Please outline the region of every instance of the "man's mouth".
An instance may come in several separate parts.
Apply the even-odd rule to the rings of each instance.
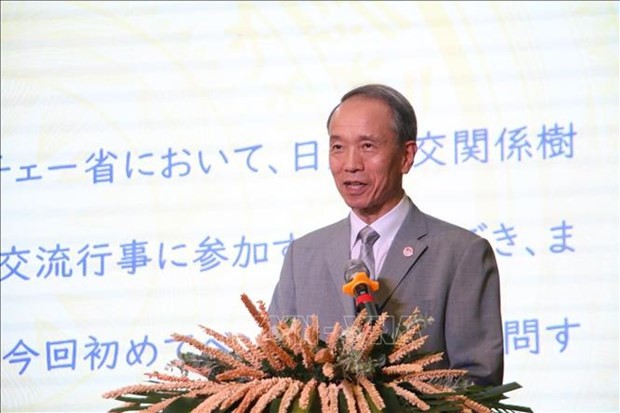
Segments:
[[[366,187],[368,185],[365,183],[360,181],[350,180],[346,180],[348,181],[344,181],[344,185],[347,190],[352,191],[359,191]]]

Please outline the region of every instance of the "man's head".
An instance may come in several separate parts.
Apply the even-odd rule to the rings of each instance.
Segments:
[[[338,190],[349,207],[367,223],[373,222],[397,205],[403,195],[402,178],[412,167],[416,149],[415,143],[417,128],[415,113],[407,99],[394,89],[383,85],[365,85],[352,90],[343,96],[339,105],[331,112],[327,123],[330,139],[330,167]]]
[[[388,86],[380,84],[368,84],[354,88],[343,96],[339,104],[333,109],[328,118],[327,123],[328,130],[332,118],[335,111],[340,107],[341,103],[350,98],[356,96],[363,96],[380,100],[389,106],[392,113],[393,127],[399,140],[404,143],[409,140],[416,141],[417,133],[417,119],[413,108],[410,102],[398,91]]]

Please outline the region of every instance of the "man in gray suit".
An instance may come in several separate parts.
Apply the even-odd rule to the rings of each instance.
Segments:
[[[417,123],[413,108],[403,95],[388,86],[372,84],[359,87],[345,94],[328,118],[330,168],[337,188],[351,212],[347,218],[308,234],[292,242],[288,248],[279,280],[269,307],[271,318],[318,316],[321,327],[332,327],[338,320],[344,327],[356,316],[353,299],[343,293],[345,264],[353,257],[358,257],[364,248],[358,234],[363,227],[370,226],[379,236],[369,249],[375,265],[370,270],[381,285],[373,297],[380,313],[387,312],[397,324],[399,318],[409,316],[415,307],[435,321],[423,331],[429,335],[424,350],[444,353],[444,359],[432,367],[466,369],[474,382],[483,385],[500,385],[503,377],[503,342],[498,269],[492,248],[486,240],[469,231],[421,212],[405,193],[402,185],[403,177],[412,167],[416,150]]]

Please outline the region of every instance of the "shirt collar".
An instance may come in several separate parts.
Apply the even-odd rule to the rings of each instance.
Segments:
[[[397,205],[387,213],[371,224],[371,226],[380,236],[379,240],[388,241],[391,243],[407,214],[409,210],[409,202],[407,202],[408,197],[405,193],[403,197]],[[360,230],[367,225],[367,224],[352,211],[349,215],[351,228],[350,241],[350,246],[352,249],[357,240],[357,236]]]

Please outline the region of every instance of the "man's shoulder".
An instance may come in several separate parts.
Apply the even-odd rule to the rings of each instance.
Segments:
[[[427,236],[434,237],[432,236],[447,237],[457,240],[465,241],[466,240],[472,242],[481,239],[482,237],[471,230],[463,227],[457,224],[420,211],[426,222],[428,230]]]
[[[343,231],[348,231],[349,225],[348,218],[344,218],[344,219],[314,230],[310,232],[303,235],[294,241],[298,244],[311,244],[319,242],[325,242],[326,239],[333,239],[337,235],[342,235]]]

